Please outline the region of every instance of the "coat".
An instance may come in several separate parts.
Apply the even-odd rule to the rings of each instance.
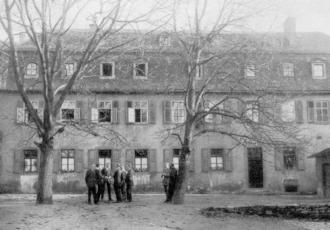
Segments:
[[[169,178],[169,184],[174,184],[176,183],[177,175],[177,171],[174,167],[170,169]]]
[[[104,182],[104,178],[101,174],[101,173],[100,169],[96,168],[98,169],[95,169],[96,180],[97,184],[101,185],[104,184],[105,180]]]
[[[133,184],[133,174],[132,169],[129,169],[127,172],[125,179],[125,181],[128,187],[129,186],[133,186],[134,182]]]
[[[117,168],[114,173],[113,177],[114,181],[114,185],[117,186],[117,185],[121,185],[122,181],[121,180],[121,170]]]
[[[96,179],[96,175],[94,170],[90,169],[88,169],[85,176],[85,180],[87,187],[91,188],[95,187],[96,183],[97,183]]]
[[[101,174],[104,178],[106,183],[110,183],[111,181],[111,173],[110,169],[103,168],[101,171]]]

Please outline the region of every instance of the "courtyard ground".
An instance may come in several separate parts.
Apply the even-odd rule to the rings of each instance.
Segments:
[[[88,205],[86,201],[86,195],[74,195],[62,194],[54,195],[54,205],[35,205],[35,195],[15,194],[5,194],[0,196],[0,229],[8,230],[13,229],[112,229],[139,229],[143,230],[156,229],[203,229],[246,230],[250,229],[257,230],[303,230],[307,229],[320,230],[330,230],[330,222],[315,222],[303,220],[288,220],[276,218],[266,218],[251,216],[230,215],[216,218],[211,218],[205,217],[200,214],[200,209],[208,207],[218,207],[233,206],[278,204],[276,205],[297,204],[330,204],[330,199],[322,199],[312,196],[236,195],[227,194],[187,195],[185,205],[179,205],[163,204],[164,196],[160,194],[149,194],[133,195],[133,203],[112,203],[102,202],[98,205]]]

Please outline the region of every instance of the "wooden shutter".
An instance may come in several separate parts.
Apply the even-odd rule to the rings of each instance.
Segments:
[[[118,124],[119,122],[119,118],[118,114],[119,108],[119,102],[117,101],[113,101],[112,105],[111,114],[111,122],[114,124]]]
[[[98,150],[94,149],[89,149],[88,152],[88,167],[90,168],[92,164],[94,164],[98,163]]]
[[[210,149],[202,149],[201,152],[202,168],[202,172],[208,172],[210,168]]]
[[[194,163],[194,157],[195,153],[194,149],[191,149],[189,157],[190,163],[189,171],[193,172],[194,170],[195,172]]]
[[[78,122],[82,119],[84,118],[82,116],[81,118],[81,114],[82,104],[83,104],[82,101],[76,101],[76,108],[74,110],[74,120]]]
[[[97,103],[96,99],[92,99],[94,100],[89,100],[88,103],[88,108],[90,109],[89,116],[89,120],[94,123],[98,122],[98,116]]]
[[[232,106],[232,100],[226,99],[228,100],[225,100],[223,104],[224,104],[224,110],[226,114],[230,114],[229,115],[233,113]],[[223,118],[224,123],[231,123],[232,119],[231,117],[225,116]]]
[[[43,100],[39,100],[38,109],[38,114],[39,118],[43,121],[44,113],[44,101]]]
[[[314,102],[312,101],[307,101],[307,121],[313,123],[315,121],[314,114]]]
[[[276,147],[275,147],[274,151],[274,155],[275,161],[274,159],[275,166],[275,170],[278,171],[282,170],[283,168],[284,159],[283,158],[283,148],[278,146]]]
[[[130,121],[129,118],[129,112],[132,107],[133,109],[133,105],[132,101],[127,101],[126,108],[126,123],[129,124],[133,123],[133,121]]]
[[[112,151],[111,160],[112,164],[111,168],[113,172],[116,168],[117,164],[121,163],[121,150],[119,149],[113,149]]]
[[[156,103],[155,105],[154,101],[150,100],[148,102],[148,107],[149,119],[148,117],[149,121],[147,121],[151,124],[155,124],[156,122]]]
[[[126,164],[130,164],[131,167],[135,168],[134,160],[135,158],[134,152],[135,153],[133,149],[127,149],[126,152],[125,158]]]
[[[231,150],[227,149],[225,149],[224,152],[224,161],[225,159],[224,165],[225,171],[231,172],[233,169],[233,152]]]
[[[61,169],[61,151],[57,149],[54,149],[53,152],[53,173],[58,173]]]
[[[295,103],[295,119],[297,123],[303,123],[303,104],[301,100],[296,100]]]
[[[14,165],[13,172],[17,174],[22,174],[24,169],[24,154],[22,150],[19,150],[17,149],[13,151],[14,153],[14,162],[13,167]]]
[[[82,149],[76,149],[75,152],[75,171],[78,172],[82,172],[84,169],[84,162],[83,158],[84,150]]]
[[[163,101],[163,122],[164,124],[168,124],[171,123],[171,101]]]
[[[170,164],[173,160],[173,151],[170,149],[164,149],[163,152],[163,170],[167,169],[166,168],[166,163]]]
[[[296,148],[297,164],[297,169],[300,170],[305,170],[305,158],[304,149],[299,147],[297,148]]]
[[[19,100],[17,103],[17,105],[16,112],[17,110],[16,116],[17,114],[16,118],[17,116],[16,122],[19,124],[21,124],[25,122],[25,110],[23,101]]]
[[[148,151],[148,158],[149,168],[149,172],[157,172],[157,167],[156,154],[156,152],[157,154],[156,149],[151,149],[149,150]]]

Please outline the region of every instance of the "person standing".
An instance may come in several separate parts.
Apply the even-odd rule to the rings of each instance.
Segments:
[[[175,168],[173,163],[171,163],[170,168],[169,179],[169,183],[168,194],[166,202],[170,202],[172,201],[172,197],[173,197],[175,187],[177,178],[177,172],[176,168]]]
[[[115,171],[113,176],[114,182],[114,188],[116,197],[116,201],[118,202],[122,202],[121,193],[121,186],[122,182],[121,181],[121,168],[120,164],[117,164],[117,167]]]
[[[130,165],[127,165],[127,172],[125,180],[126,184],[126,197],[128,202],[132,202],[132,188],[134,184],[133,181],[133,171]]]
[[[101,174],[104,178],[105,182],[105,186],[107,189],[109,201],[112,201],[111,194],[111,173],[110,164],[108,163],[107,162],[106,167],[101,170]],[[105,190],[104,192],[103,190],[103,193],[101,195],[101,199],[103,199],[104,195]]]
[[[95,172],[97,185],[98,189],[97,190],[97,196],[96,194],[97,199],[97,203],[99,202],[100,198],[104,198],[100,195],[104,193],[104,189],[105,185],[103,176],[101,174],[100,167],[99,169],[99,164],[96,164]]]
[[[91,204],[91,196],[93,196],[94,205],[95,204],[97,204],[96,193],[96,179],[95,170],[95,166],[93,163],[90,168],[87,171],[85,175],[85,180],[88,190],[88,204]]]
[[[162,175],[162,179],[163,177],[162,181],[166,198],[165,202],[167,202],[169,198],[168,199],[168,195],[169,183],[170,171],[168,163],[167,163],[166,167],[163,174]]]
[[[121,174],[121,187],[120,185],[122,200],[125,201],[126,201],[126,177],[127,173],[125,169],[126,168],[122,169]]]

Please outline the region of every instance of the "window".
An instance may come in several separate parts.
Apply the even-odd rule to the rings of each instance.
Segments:
[[[25,77],[28,78],[35,78],[39,77],[37,75],[37,64],[33,63],[29,63],[26,67],[26,73]]]
[[[80,109],[78,108],[76,108],[76,102],[74,101],[64,101],[64,102],[61,108],[61,119],[64,121],[79,120],[80,118]]]
[[[98,108],[98,122],[111,122],[111,116],[112,102],[110,101],[98,101],[97,110]]]
[[[297,164],[296,154],[296,150],[295,147],[284,147],[283,151],[284,167],[286,169],[292,169],[296,168]]]
[[[294,64],[292,63],[283,63],[283,75],[286,77],[294,77]]]
[[[175,123],[183,123],[185,120],[185,109],[184,102],[182,101],[173,101],[171,102],[172,112],[172,122]]]
[[[181,151],[181,149],[173,149],[173,163],[175,168],[178,169],[179,169],[179,158]]]
[[[307,113],[308,121],[311,122],[315,122],[313,121],[320,122],[328,122],[329,120],[328,113],[329,105],[328,101],[308,101],[307,104]]]
[[[75,154],[74,150],[61,150],[61,168],[62,172],[74,172],[74,154]]]
[[[259,120],[259,113],[258,109],[259,107],[257,103],[255,102],[248,102],[246,106],[246,114],[247,118],[253,121],[254,122],[258,122]]]
[[[325,69],[325,64],[323,63],[312,63],[312,75],[314,79],[324,79],[326,78]]]
[[[37,150],[24,150],[24,172],[28,173],[37,172]]]
[[[75,68],[75,64],[73,63],[66,63],[65,66],[65,76],[68,77],[73,75]]]
[[[135,63],[134,66],[134,77],[137,78],[146,78],[147,76],[148,71],[148,67],[147,63]]]
[[[253,78],[257,75],[255,73],[256,69],[254,64],[248,64],[247,66],[246,64],[245,73],[245,77],[248,78]]]
[[[7,80],[7,76],[4,74],[0,74],[0,89],[5,89],[6,87]]]
[[[148,119],[148,101],[129,101],[127,105],[128,109],[128,122],[131,123],[147,123]]]
[[[222,149],[211,149],[211,154],[210,158],[211,162],[211,169],[214,170],[223,170],[224,168],[224,150]]]
[[[218,102],[206,101],[205,104],[205,111],[208,112],[209,112],[212,107],[214,112],[223,110],[223,103],[222,103],[218,105],[214,108],[213,108],[217,103]],[[207,114],[204,119],[205,119],[205,122],[210,123],[217,121],[217,119],[218,117],[220,121],[222,120],[222,116],[221,115],[213,114]]]
[[[115,76],[114,72],[115,70],[114,66],[114,62],[109,62],[111,63],[102,63],[101,66],[101,76],[105,78],[114,78]]]
[[[148,150],[144,149],[137,149],[139,150],[135,150],[135,170],[141,172],[148,171]]]
[[[32,117],[28,111],[24,103],[25,113],[25,123],[31,123],[33,122]],[[31,103],[36,113],[38,113],[39,101],[31,100]]]
[[[286,102],[281,105],[281,115],[282,121],[287,122],[291,122],[295,121],[295,102],[293,101],[288,101],[290,102]]]
[[[107,165],[108,163],[110,168],[111,166],[111,150],[99,150],[99,165],[101,169],[106,167]]]
[[[169,35],[167,34],[161,34],[159,38],[159,46],[164,47],[170,46],[171,44],[171,39]]]

